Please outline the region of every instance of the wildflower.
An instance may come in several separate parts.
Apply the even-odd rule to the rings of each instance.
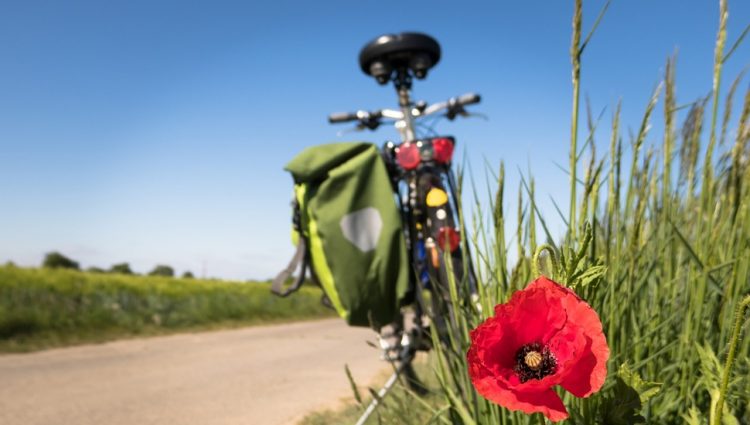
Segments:
[[[607,371],[606,367],[609,351],[599,318],[596,312],[572,291],[542,276],[522,290],[515,292],[507,303],[495,306],[495,316],[488,319],[471,332],[471,345],[467,355],[471,380],[477,391],[487,399],[509,409],[531,413],[540,412],[554,422],[568,418],[567,410],[553,387],[559,385],[577,397],[586,397],[599,390],[605,381]]]

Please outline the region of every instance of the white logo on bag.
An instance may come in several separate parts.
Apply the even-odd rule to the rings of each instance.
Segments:
[[[346,239],[352,243],[363,252],[367,252],[375,249],[383,226],[382,219],[378,210],[372,207],[369,207],[350,213],[341,218],[340,225],[341,229]]]

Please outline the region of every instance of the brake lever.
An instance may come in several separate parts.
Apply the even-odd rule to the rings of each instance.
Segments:
[[[460,115],[463,117],[467,118],[471,117],[475,117],[480,118],[486,121],[489,121],[489,116],[485,114],[481,113],[470,113],[465,111]]]
[[[453,121],[458,115],[465,116],[467,116],[464,114],[468,114],[464,107],[456,103],[450,105],[445,115],[450,121]]]
[[[372,113],[365,111],[357,111],[357,117],[359,122],[358,126],[362,128],[362,129],[367,128],[374,131],[381,125],[381,119],[382,115],[380,112]]]

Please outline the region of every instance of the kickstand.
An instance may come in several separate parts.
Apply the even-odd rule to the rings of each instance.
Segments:
[[[408,364],[402,362],[401,364],[387,381],[383,387],[378,392],[376,397],[374,397],[372,401],[359,419],[356,423],[356,425],[363,425],[389,391],[398,379],[399,375],[406,366]]]

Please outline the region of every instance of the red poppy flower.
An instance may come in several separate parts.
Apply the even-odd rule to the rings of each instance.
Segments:
[[[572,291],[542,276],[523,289],[514,293],[509,302],[495,307],[495,317],[488,319],[471,332],[471,345],[467,355],[471,380],[477,391],[487,399],[509,409],[531,413],[540,412],[553,421],[560,421],[569,417],[566,409],[553,387],[559,385],[578,397],[586,397],[599,390],[605,381],[607,371],[606,367],[609,351],[599,318],[596,312]]]

